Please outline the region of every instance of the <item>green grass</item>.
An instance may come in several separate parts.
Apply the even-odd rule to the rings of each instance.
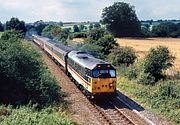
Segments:
[[[0,39],[1,37],[3,33],[4,32],[0,32]]]
[[[62,108],[56,107],[50,107],[44,108],[40,110],[38,110],[32,107],[26,106],[22,106],[18,108],[13,108],[10,106],[6,107],[4,106],[0,106],[0,125],[76,125],[76,123],[72,121],[69,114],[61,109]],[[3,115],[2,110],[4,110],[4,114]],[[6,113],[7,112],[9,113]]]
[[[170,81],[165,81],[157,83],[157,85],[153,86],[147,86],[135,83],[137,82],[135,81],[130,81],[124,77],[121,76],[118,81],[118,87],[121,92],[127,95],[134,100],[139,103],[144,107],[149,110],[159,115],[168,119],[169,120],[178,124],[180,123],[180,99],[178,98],[179,96],[180,98],[179,91],[180,81],[173,81],[171,86],[175,87],[172,95],[174,94],[178,95],[177,99],[171,96],[163,96],[164,92],[165,89],[168,88],[167,91],[171,90],[168,87],[170,86],[166,83]],[[164,89],[162,89],[162,86],[165,86]]]

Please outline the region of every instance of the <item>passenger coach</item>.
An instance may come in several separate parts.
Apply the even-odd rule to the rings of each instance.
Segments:
[[[90,95],[95,95],[112,94],[116,93],[116,71],[114,67],[110,64],[109,63],[102,60],[96,58],[89,54],[85,52],[75,51],[71,48],[67,46],[61,45],[63,44],[58,44],[47,38],[38,36],[37,35],[33,35],[33,39],[35,43],[41,47],[50,57],[63,67],[65,72],[72,78],[80,85],[83,86],[84,90],[86,90],[86,93]]]

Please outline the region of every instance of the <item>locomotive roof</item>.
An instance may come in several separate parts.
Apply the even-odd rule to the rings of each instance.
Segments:
[[[98,59],[89,54],[85,52],[76,51],[72,51],[68,54],[68,58],[70,58],[82,66],[86,68],[91,69],[95,68],[97,64],[109,64],[109,63],[104,61],[100,59]]]
[[[68,46],[66,46],[62,44],[57,43],[55,44],[54,45],[54,46],[61,50],[66,51],[64,52],[69,52],[73,50],[74,49]]]

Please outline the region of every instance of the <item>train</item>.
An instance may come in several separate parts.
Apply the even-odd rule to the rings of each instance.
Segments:
[[[61,44],[53,42],[51,39],[37,35],[32,35],[32,38],[35,43],[42,49],[56,62],[60,65],[61,65],[66,74],[72,79],[81,87],[86,94],[93,98],[96,96],[101,95],[109,95],[113,96],[116,95],[116,82],[117,84],[116,70],[114,66],[107,62],[103,60],[96,58],[88,53],[87,52],[79,51],[75,50],[68,46]]]

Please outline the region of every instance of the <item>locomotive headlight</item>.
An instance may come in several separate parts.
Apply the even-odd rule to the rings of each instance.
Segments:
[[[113,85],[113,83],[110,83],[109,86],[112,87]]]

